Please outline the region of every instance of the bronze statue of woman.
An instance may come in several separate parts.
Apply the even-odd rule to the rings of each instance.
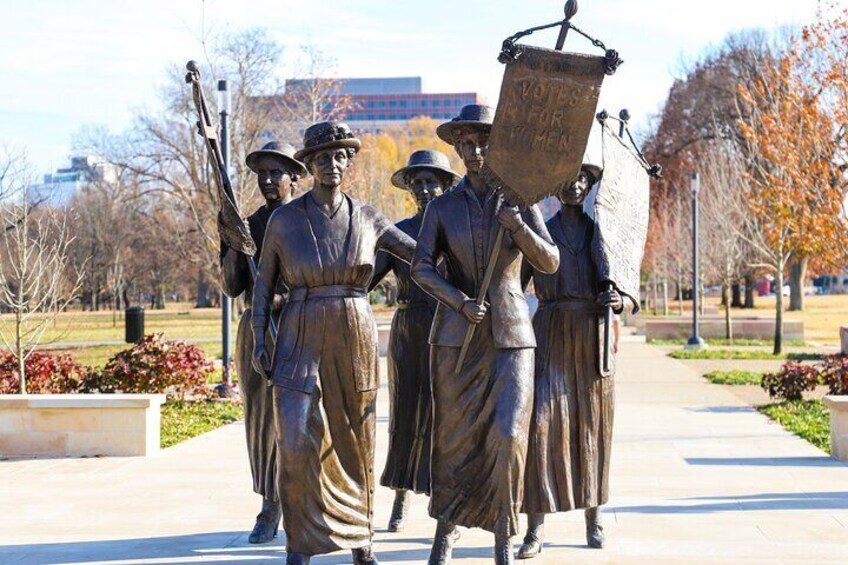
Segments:
[[[599,357],[602,347],[604,308],[610,305],[618,313],[624,306],[619,292],[603,290],[591,255],[594,222],[583,210],[583,203],[589,190],[601,177],[601,168],[584,164],[578,179],[560,192],[561,210],[545,224],[560,252],[560,264],[557,272],[550,274],[540,272],[527,262],[523,265],[522,278],[525,285],[533,278],[539,307],[533,319],[537,342],[534,403],[525,477],[525,493],[522,511],[528,514],[529,528],[518,554],[519,558],[531,558],[541,553],[544,536],[544,514],[585,508],[586,535],[588,546],[602,548],[604,539],[599,507],[607,502],[614,405],[613,378],[601,376]]]
[[[388,527],[388,531],[395,532],[402,530],[412,492],[430,494],[430,435],[432,430],[429,333],[437,303],[410,279],[409,265],[384,252],[379,252],[371,287],[375,287],[389,271],[394,273],[398,287],[398,308],[393,318],[387,357],[390,408],[389,443],[386,463],[379,483],[395,490],[395,498]],[[415,215],[396,224],[396,228],[417,239],[425,209],[430,201],[458,182],[460,177],[452,171],[447,156],[437,151],[421,150],[411,154],[407,165],[394,173],[390,180],[394,186],[412,193],[416,200],[417,210]]]
[[[251,362],[254,346],[250,305],[252,301],[253,279],[246,256],[224,246],[221,253],[222,288],[226,295],[234,298],[244,293],[248,308],[243,313],[237,330],[235,363],[239,381],[239,389],[245,412],[245,430],[254,491],[263,497],[262,507],[248,541],[255,544],[269,542],[276,537],[281,515],[276,479],[276,453],[274,429],[272,388],[268,387],[264,375],[254,370]],[[262,244],[269,218],[277,208],[291,200],[298,180],[306,174],[306,168],[294,158],[294,147],[273,141],[247,155],[246,164],[257,176],[258,187],[266,203],[247,218],[251,236],[257,248],[257,259],[261,258]],[[272,316],[279,314],[283,289],[277,288],[275,292]]]
[[[416,246],[414,240],[391,224],[378,210],[346,195],[341,189],[346,172],[361,143],[344,123],[326,122],[311,125],[304,133],[304,147],[295,154],[315,179],[311,190],[275,212],[268,224],[253,300],[254,365],[273,379],[279,484],[287,543],[287,565],[308,564],[312,555],[352,549],[354,565],[372,565],[378,562],[372,551],[374,491],[374,458],[378,372],[378,341],[376,327],[367,292],[378,250],[384,250],[409,262]],[[264,343],[274,288],[280,282],[288,291],[272,362]]]
[[[505,565],[512,563],[511,537],[517,533],[532,402],[532,378],[535,341],[527,302],[522,292],[520,276],[522,257],[543,272],[556,272],[559,256],[536,206],[522,210],[510,205],[480,176],[494,111],[487,106],[469,105],[453,120],[439,126],[436,133],[455,148],[468,170],[464,179],[448,193],[430,203],[425,214],[411,271],[413,280],[439,301],[430,335],[433,414],[430,515],[439,521],[429,560],[430,565],[449,564],[457,525],[482,528],[495,534],[495,563]],[[479,305],[474,299],[484,280],[487,264],[501,225],[505,231],[486,303]],[[468,325],[478,325],[461,370],[455,370]],[[441,259],[445,265],[444,274],[438,269]]]

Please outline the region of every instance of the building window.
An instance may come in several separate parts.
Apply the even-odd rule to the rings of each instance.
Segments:
[[[379,106],[380,108],[384,108],[386,104],[384,100],[380,100],[379,102]]]
[[[426,108],[428,104],[426,99],[421,101],[421,106],[422,108]]]
[[[450,107],[451,103],[452,102],[448,99],[445,99],[444,102],[444,106],[446,107]]]
[[[395,100],[391,100],[389,103],[389,107],[393,108],[396,107],[397,103]]]
[[[400,100],[399,103],[400,107],[405,108],[407,107],[407,101],[405,100]]]
[[[374,108],[374,102],[373,100],[369,100],[366,105],[368,109],[369,108]]]
[[[440,105],[440,101],[438,100],[433,100],[432,102],[432,106],[435,107],[439,107]]]
[[[371,113],[369,114],[368,115],[368,120],[374,120],[375,118],[375,114]]]

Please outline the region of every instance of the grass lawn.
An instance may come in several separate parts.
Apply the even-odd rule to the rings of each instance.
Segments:
[[[773,355],[770,351],[762,350],[713,349],[706,349],[704,350],[677,350],[669,352],[670,357],[683,360],[698,359],[725,360],[784,360],[788,359],[795,360],[820,360],[823,355],[815,353],[786,353],[779,355]]]
[[[708,381],[714,384],[727,385],[759,385],[762,378],[762,372],[735,369],[727,371],[715,370],[707,373],[703,375]]]
[[[163,449],[177,444],[181,442],[243,418],[244,414],[243,406],[239,403],[205,401],[191,402],[169,401],[162,406],[161,413],[161,433],[160,444]]]
[[[221,331],[221,309],[199,309],[188,303],[168,304],[165,310],[145,310],[145,333],[153,333],[162,332],[168,339],[187,339],[208,338],[219,336]],[[55,324],[46,331],[43,343],[58,342],[77,342],[122,341],[124,337],[124,328],[123,311],[118,316],[114,323],[112,311],[89,312],[73,311],[60,314]],[[11,331],[11,315],[6,314],[1,317]]]
[[[789,401],[760,407],[757,409],[782,425],[785,429],[806,440],[826,452],[830,454],[829,431],[829,413],[820,400],[807,400],[793,402]]]
[[[729,340],[722,338],[705,338],[706,343],[711,346],[761,347],[772,347],[774,342],[770,340],[754,339],[739,339]],[[689,338],[671,339],[654,338],[646,341],[648,344],[666,346],[682,346],[687,344]],[[784,340],[784,346],[791,347],[804,347],[808,344],[803,340]]]
[[[816,295],[804,297],[805,310],[798,312],[784,312],[785,320],[800,320],[804,322],[805,340],[828,345],[839,345],[839,327],[848,323],[848,295]],[[775,297],[759,297],[755,297],[755,308],[750,310],[738,309],[732,309],[732,316],[774,317],[775,309]],[[706,301],[707,305],[720,307],[720,297],[707,297]],[[788,296],[783,304],[788,305]],[[676,312],[673,305],[672,309]]]
[[[101,367],[105,366],[109,359],[119,352],[126,349],[130,348],[132,344],[124,344],[126,345],[115,346],[111,345],[99,346],[81,347],[68,349],[52,350],[56,352],[62,352],[70,354],[76,361],[86,366]],[[218,359],[222,358],[222,344],[219,342],[204,342],[197,344],[206,354],[209,358]]]

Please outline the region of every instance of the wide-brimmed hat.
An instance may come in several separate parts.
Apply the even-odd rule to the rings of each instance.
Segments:
[[[585,163],[581,165],[581,171],[585,171],[595,179],[595,182],[600,181],[603,175],[603,170],[600,166],[593,164],[589,163]]]
[[[431,150],[420,150],[414,152],[409,156],[407,165],[394,173],[391,178],[391,182],[394,186],[406,190],[410,190],[407,180],[407,173],[413,171],[423,169],[428,169],[450,178],[449,182],[451,186],[459,182],[461,176],[451,169],[448,157],[439,151]]]
[[[441,124],[437,127],[436,132],[439,138],[452,145],[455,143],[455,136],[458,129],[464,127],[477,127],[483,129],[490,130],[492,125],[495,111],[492,107],[484,105],[473,104],[464,106],[460,111],[459,115],[455,117],[450,121]]]
[[[246,164],[252,171],[256,172],[256,165],[259,158],[265,156],[277,157],[295,170],[293,171],[302,176],[306,175],[307,171],[305,166],[295,158],[295,151],[294,147],[287,143],[281,143],[277,141],[271,141],[262,146],[261,148],[248,154],[245,160]]]
[[[303,148],[296,152],[294,156],[297,160],[302,160],[307,156],[321,150],[329,148],[352,148],[357,151],[361,146],[360,140],[356,138],[346,123],[331,121],[313,124],[304,132]]]

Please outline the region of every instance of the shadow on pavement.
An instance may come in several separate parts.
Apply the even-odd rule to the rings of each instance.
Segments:
[[[754,466],[777,467],[846,467],[848,464],[839,461],[823,455],[819,457],[739,457],[717,458],[685,458],[686,463],[690,465],[719,466]]]
[[[752,495],[705,497],[672,499],[679,504],[656,505],[613,506],[609,508],[617,513],[658,514],[686,514],[703,513],[774,510],[821,510],[848,509],[848,492],[822,492],[800,493],[767,493]]]

